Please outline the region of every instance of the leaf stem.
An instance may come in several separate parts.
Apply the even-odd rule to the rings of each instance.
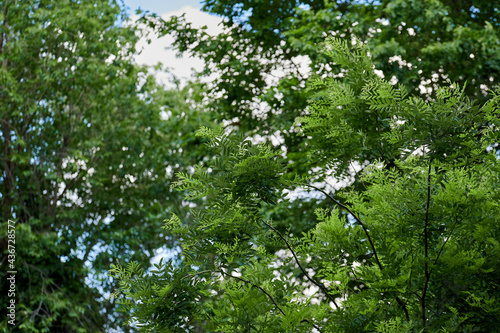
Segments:
[[[258,289],[264,293],[271,301],[275,306],[282,314],[285,318],[286,316],[285,312],[280,308],[280,307],[274,299],[266,290],[250,281],[242,278],[240,277],[234,276],[221,270],[221,274],[230,277],[248,284]],[[320,332],[322,332],[318,326],[312,323],[308,320],[304,319],[300,322],[305,322],[312,325],[312,326]]]
[[[222,270],[221,269],[221,274],[241,281],[245,283],[249,284],[263,292],[271,301],[275,306],[282,314],[284,316],[286,316],[285,312],[283,311],[274,299],[266,290],[250,281],[242,278],[240,277],[234,276],[231,274],[227,273]]]
[[[380,270],[383,270],[383,266],[379,259],[378,255],[373,242],[367,229],[366,226],[357,215],[353,212],[352,212],[350,208],[345,205],[341,203],[335,199],[325,191],[315,186],[307,184],[304,184],[307,186],[317,190],[323,193],[324,194],[332,201],[338,206],[344,209],[345,210],[354,217],[357,222],[361,225],[371,247],[378,266]]]

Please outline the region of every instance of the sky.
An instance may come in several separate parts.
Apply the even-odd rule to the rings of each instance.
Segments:
[[[163,19],[167,19],[173,15],[177,15],[186,14],[186,20],[193,23],[193,27],[200,27],[206,25],[208,28],[207,32],[211,34],[217,34],[222,30],[220,25],[221,19],[215,16],[205,13],[201,11],[201,6],[200,0],[124,0],[127,11],[133,20],[138,18],[134,11],[139,8],[144,11],[149,11],[159,14]],[[166,36],[158,39],[153,32],[150,36],[151,42],[149,45],[144,38],[139,42],[138,47],[143,50],[135,59],[138,64],[145,65],[154,66],[161,62],[169,71],[184,82],[192,76],[193,70],[197,71],[201,71],[203,67],[203,63],[201,59],[189,57],[189,55],[185,55],[181,58],[176,56],[176,51],[167,49],[173,41],[173,38]],[[156,79],[167,86],[171,86],[170,81],[170,76],[164,72],[155,72]]]
[[[134,13],[136,9],[140,7],[143,10],[148,10],[158,14],[162,14],[178,10],[186,6],[190,6],[199,9],[201,8],[200,0],[124,0],[125,5],[130,8],[129,14]]]

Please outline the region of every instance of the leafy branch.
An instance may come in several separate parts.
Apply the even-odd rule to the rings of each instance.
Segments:
[[[305,185],[315,189],[323,193],[332,201],[338,206],[344,209],[355,218],[357,222],[361,225],[374,253],[375,258],[378,266],[381,272],[384,268],[378,257],[377,252],[375,246],[365,225],[361,220],[350,208],[336,200],[330,195],[325,191],[315,186],[309,184],[305,184]],[[404,303],[399,296],[395,296],[396,300],[403,310],[406,318],[409,322],[410,318],[408,312],[405,301]]]
[[[263,288],[248,280],[233,275],[225,272],[221,269],[220,273],[227,276],[243,282],[249,284],[254,287],[258,289],[266,295],[280,312],[281,312],[284,317],[286,317],[286,314],[281,308],[271,295]],[[312,323],[309,320],[305,319],[301,321],[312,325],[314,328],[321,332],[322,332],[318,326]]]
[[[316,281],[316,280],[309,276],[309,275],[302,266],[295,252],[290,244],[282,234],[275,228],[269,224],[264,221],[263,222],[263,223],[276,233],[279,237],[285,243],[287,247],[291,252],[295,260],[295,261],[302,272],[307,278],[307,279],[321,289],[323,292],[328,298],[335,306],[337,308],[339,308],[335,301],[334,297],[330,295],[329,290],[321,283]]]
[[[379,259],[378,255],[373,242],[368,231],[368,230],[365,225],[357,215],[348,207],[337,200],[335,199],[325,191],[315,186],[309,184],[305,184],[305,186],[307,186],[317,190],[323,193],[324,194],[332,201],[338,206],[344,209],[345,210],[354,217],[356,221],[360,224],[363,229],[363,230],[374,253],[374,256],[376,260],[376,262],[381,271],[382,269],[383,271],[383,266]]]

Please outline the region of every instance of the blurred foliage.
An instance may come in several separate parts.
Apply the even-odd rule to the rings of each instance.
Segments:
[[[147,69],[136,66],[133,61],[141,31],[131,26],[115,1],[36,1],[0,1],[0,111],[1,133],[0,145],[1,231],[6,234],[8,219],[16,221],[16,259],[17,313],[15,330],[25,332],[97,332],[120,326],[121,318],[113,312],[114,304],[106,298],[114,284],[106,274],[113,259],[137,261],[146,266],[158,248],[175,246],[175,240],[161,229],[162,221],[172,213],[184,215],[183,198],[169,188],[175,172],[182,171],[202,160],[204,152],[193,132],[201,126],[212,123],[207,114],[198,111],[195,101],[203,88],[196,84],[167,90],[158,85]],[[1,304],[8,304],[6,288],[7,238],[2,236],[0,241],[1,281]],[[1,328],[7,330],[7,317],[2,314]]]
[[[208,0],[203,2],[202,11],[220,16],[225,30],[221,33],[212,37],[204,28],[197,29],[182,16],[173,16],[166,21],[155,15],[145,14],[142,19],[161,34],[174,36],[174,46],[180,53],[187,52],[205,60],[205,71],[200,74],[215,78],[209,94],[211,101],[210,108],[246,133],[270,136],[278,132],[283,138],[283,145],[291,154],[303,150],[302,140],[294,135],[293,120],[305,112],[308,96],[303,89],[308,76],[343,75],[344,69],[333,66],[318,49],[325,38],[334,36],[350,40],[354,38],[369,45],[373,64],[391,84],[402,83],[412,94],[417,92],[424,97],[435,97],[437,87],[445,85],[448,79],[464,86],[466,95],[483,103],[488,90],[500,81],[500,9],[494,1],[474,0],[424,0],[341,1],[315,0]],[[299,153],[295,158],[299,167],[304,161]]]

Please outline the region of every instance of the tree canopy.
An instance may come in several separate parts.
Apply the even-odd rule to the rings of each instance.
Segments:
[[[498,146],[500,12],[494,1],[465,0],[319,1],[205,0],[202,11],[223,17],[224,31],[215,36],[194,27],[181,16],[162,20],[158,15],[146,13],[139,19],[161,35],[173,35],[176,50],[201,57],[206,62],[202,76],[214,78],[210,83],[191,82],[169,89],[157,84],[149,69],[134,64],[138,41],[146,32],[128,19],[117,1],[9,0],[0,2],[0,191],[2,232],[9,230],[9,220],[15,221],[16,258],[10,260],[7,237],[0,240],[0,263],[16,263],[16,326],[9,326],[5,315],[0,322],[1,329],[28,332],[98,332],[114,330],[168,332],[310,331],[331,332],[490,332],[499,331],[499,183]],[[152,269],[150,259],[163,248],[175,254]],[[0,271],[3,291],[7,269]],[[0,299],[7,305],[10,296],[3,292]]]
[[[413,93],[435,96],[437,86],[445,83],[447,79],[462,85],[466,82],[465,92],[470,98],[483,99],[487,90],[499,82],[500,60],[500,11],[494,2],[481,0],[453,1],[449,0],[415,1],[411,0],[389,1],[297,1],[287,0],[267,1],[212,0],[204,2],[203,11],[223,17],[226,31],[216,36],[211,36],[202,29],[196,29],[182,17],[174,16],[165,22],[146,14],[145,18],[163,34],[172,34],[175,38],[175,47],[181,52],[190,52],[206,60],[206,69],[203,75],[218,74],[211,95],[214,101],[212,108],[229,120],[237,118],[236,124],[243,130],[254,130],[271,134],[277,130],[281,131],[290,150],[297,144],[287,132],[290,126],[306,105],[307,96],[301,92],[307,76],[307,66],[315,74],[332,73],[323,56],[317,52],[317,45],[332,35],[349,40],[355,38],[368,43],[376,70],[381,70],[387,79],[401,83]],[[265,115],[255,112],[255,102],[262,102],[267,106]],[[300,59],[308,58],[310,63],[300,70]],[[333,68],[339,75],[342,69]]]
[[[191,101],[200,89],[195,86],[168,91],[157,85],[146,69],[133,64],[133,56],[137,53],[136,44],[142,32],[128,23],[116,1],[1,1],[0,6],[0,112],[1,132],[0,147],[1,229],[6,233],[8,220],[16,221],[16,326],[11,328],[24,332],[54,331],[75,332],[100,332],[119,325],[120,318],[113,310],[114,305],[106,296],[114,286],[106,274],[113,260],[135,260],[146,265],[157,249],[175,244],[161,229],[162,221],[174,211],[182,215],[182,197],[169,189],[172,174],[198,162],[203,157],[196,150],[198,140],[192,133],[203,124],[211,123],[206,115],[196,111]],[[2,236],[0,243],[2,268],[0,275],[2,288],[1,304],[9,304],[6,288],[7,238]],[[8,329],[5,314],[0,321],[2,329]]]
[[[487,102],[481,104],[468,97],[463,86],[452,84],[439,88],[431,101],[409,92],[404,85],[394,86],[377,76],[365,44],[330,38],[325,45],[324,56],[347,72],[343,78],[328,77],[312,79],[309,84],[309,112],[297,120],[299,134],[305,135],[310,158],[322,167],[315,172],[326,173],[333,169],[340,178],[343,163],[370,160],[359,178],[363,191],[345,187],[333,195],[317,186],[313,176],[290,176],[287,159],[282,152],[264,143],[254,144],[243,135],[227,134],[223,128],[211,129],[204,127],[197,133],[214,152],[214,158],[196,168],[194,174],[179,173],[176,188],[186,192],[185,200],[203,200],[184,220],[174,215],[163,227],[177,235],[184,253],[178,260],[159,264],[154,271],[146,273],[135,263],[114,266],[110,273],[121,282],[115,295],[140,331],[171,332],[230,332],[250,331],[273,332],[491,332],[499,329],[500,296],[497,282],[499,278],[499,161],[496,147],[499,137],[500,90],[493,91]],[[288,195],[301,189],[320,192],[329,203],[327,208],[317,209],[314,227],[298,236],[276,229],[276,222],[265,212],[272,210],[289,211],[292,200]]]
[[[346,74],[341,66],[331,66],[330,60],[317,49],[328,35],[349,40],[358,40],[368,45],[372,62],[378,75],[384,76],[391,85],[403,84],[410,94],[420,95],[425,99],[435,98],[439,86],[447,85],[449,80],[463,86],[468,97],[483,105],[487,92],[499,82],[500,11],[489,1],[385,1],[232,1],[204,1],[203,11],[223,17],[225,31],[215,36],[210,35],[202,28],[197,30],[181,16],[164,21],[153,15],[144,15],[143,19],[160,33],[175,37],[174,47],[181,53],[189,53],[205,59],[205,70],[199,75],[214,78],[206,94],[210,103],[203,108],[223,120],[226,128],[253,137],[261,137],[285,151],[291,168],[300,175],[309,172],[311,164],[318,162],[308,158],[305,137],[296,135],[295,119],[305,113],[310,96],[305,89],[307,80],[312,76],[330,76],[341,77]],[[324,206],[324,200],[305,201],[301,200],[293,203],[296,212],[287,217],[280,214],[279,224],[296,226],[293,231],[297,235],[313,226],[310,222],[315,207]],[[344,161],[343,167],[349,167],[348,161]],[[359,186],[357,180],[352,186]]]

